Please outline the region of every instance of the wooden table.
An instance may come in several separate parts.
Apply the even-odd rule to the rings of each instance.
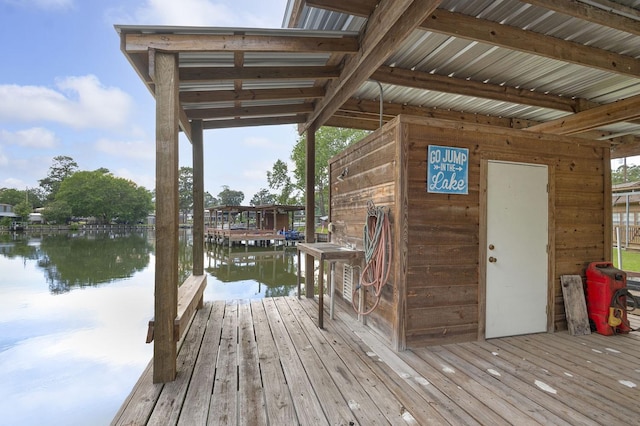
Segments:
[[[314,260],[319,260],[319,274],[318,278],[319,296],[319,303],[318,324],[319,328],[323,328],[323,304],[324,282],[324,262],[329,261],[331,266],[330,287],[330,294],[331,300],[330,313],[330,317],[333,318],[333,313],[335,282],[334,278],[335,272],[335,262],[341,260],[349,263],[358,262],[362,262],[364,255],[364,251],[342,247],[333,243],[299,243],[297,246],[297,275],[298,297],[300,297],[301,289],[301,252],[313,256]],[[307,283],[307,285],[313,285],[313,283]],[[309,265],[313,268],[315,265]]]

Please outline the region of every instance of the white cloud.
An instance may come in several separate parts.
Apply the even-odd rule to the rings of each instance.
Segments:
[[[120,127],[126,123],[133,104],[131,97],[118,88],[103,86],[95,75],[91,75],[76,77],[68,77],[57,80],[57,90],[41,86],[0,85],[0,120],[29,122],[40,121],[48,121],[60,123],[76,128],[105,128],[109,129]]]
[[[271,139],[263,137],[255,136],[247,137],[243,140],[244,145],[251,147],[262,148],[274,148],[276,145]]]
[[[279,28],[281,23],[284,12],[285,2],[281,0],[186,0],[179,1],[171,0],[145,0],[142,6],[135,10],[132,16],[128,11],[122,10],[118,11],[112,10],[108,12],[110,22],[157,25],[197,26]]]
[[[115,157],[141,160],[148,161],[152,164],[154,164],[155,158],[155,147],[152,142],[140,141],[115,141],[104,138],[99,140],[95,144],[95,148],[97,151],[105,153]]]
[[[3,3],[22,6],[23,7],[35,7],[41,9],[49,10],[60,9],[68,9],[74,6],[74,0],[2,0]]]
[[[23,147],[44,149],[53,148],[57,145],[58,140],[54,133],[49,130],[39,127],[35,127],[30,129],[20,130],[15,132],[11,132],[4,130],[0,130],[0,142],[10,144],[17,145]]]

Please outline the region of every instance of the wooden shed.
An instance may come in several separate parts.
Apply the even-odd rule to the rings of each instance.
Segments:
[[[564,274],[582,275],[588,262],[610,257],[609,192],[604,190],[608,177],[609,152],[597,143],[552,135],[540,135],[525,131],[400,115],[363,140],[330,161],[332,240],[339,244],[363,247],[362,231],[367,215],[367,202],[390,207],[393,239],[393,261],[391,277],[382,294],[380,305],[370,316],[369,323],[397,349],[428,344],[440,344],[504,336],[566,329],[560,277]],[[429,166],[444,170],[443,177],[466,187],[464,191],[451,190],[435,175],[428,179]],[[464,170],[446,173],[446,156],[451,164],[462,165]],[[342,289],[342,273],[338,273],[338,290]],[[462,152],[459,157],[444,152]],[[366,300],[371,304],[374,296],[369,294]]]
[[[203,235],[203,130],[231,127],[294,124],[307,136],[306,194],[315,193],[315,130],[324,125],[376,130],[366,139],[331,161],[331,213],[335,242],[358,246],[366,201],[391,207],[393,226],[394,274],[369,325],[384,334],[395,350],[414,345],[478,339],[508,333],[551,331],[564,326],[563,300],[557,285],[561,274],[581,274],[587,262],[611,258],[611,211],[610,158],[640,154],[640,11],[632,1],[459,0],[287,0],[282,29],[117,26],[123,52],[156,100],[156,189],[157,195],[156,330],[154,352],[154,382],[172,381],[176,374],[176,341],[182,336],[174,321],[186,322],[177,304],[184,291],[176,289],[177,267],[178,132],[182,131],[193,144],[195,239]],[[464,164],[445,164],[445,172],[460,166],[466,171],[466,181],[452,183],[452,176],[439,178],[436,190],[462,190],[460,194],[429,191],[428,173],[443,165],[429,159],[429,149],[464,160]],[[545,300],[532,304],[533,293],[515,294],[495,300],[493,283],[529,283]],[[495,328],[515,321],[529,305],[534,305],[535,330],[502,330]],[[202,248],[194,244],[193,282],[203,284]],[[314,223],[315,198],[306,196],[306,223]],[[494,239],[493,229],[501,229],[510,242]],[[313,228],[307,227],[307,241],[313,241]],[[311,268],[307,268],[306,282],[313,280]],[[517,213],[494,216],[500,209]],[[185,299],[201,299],[201,291]]]

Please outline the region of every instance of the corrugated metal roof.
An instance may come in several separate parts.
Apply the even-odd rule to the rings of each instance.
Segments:
[[[522,30],[517,36],[524,40],[531,36],[543,36],[572,43],[580,56],[590,56],[582,50],[586,46],[611,55],[611,63],[625,57],[631,60],[640,60],[640,31],[616,29],[614,25],[603,25],[517,0],[443,0],[433,16],[444,16],[461,22],[459,30],[435,27],[429,19],[403,41],[384,62],[386,72],[395,69],[412,72],[427,81],[429,76],[439,77],[436,85],[413,84],[410,77],[382,81],[384,103],[438,109],[453,112],[519,120],[532,124],[561,118],[580,110],[640,95],[640,75],[607,68],[609,64],[597,65],[577,58],[572,63],[566,58],[575,53],[565,45],[559,47],[566,55],[521,49],[503,47],[498,37],[482,40],[466,28],[490,23],[500,32],[502,28]],[[316,67],[323,72],[342,71],[352,52],[265,49],[265,51],[248,48],[240,52],[222,49],[179,49],[179,65],[181,72],[191,72],[192,77],[180,81],[182,104],[188,118],[190,110],[218,108],[230,114],[254,114],[291,116],[294,106],[302,105],[295,122],[308,115],[309,104],[326,94],[337,75],[310,77],[301,74],[295,78],[288,77],[287,70]],[[300,9],[293,10],[300,2],[288,0],[283,23],[287,26],[293,13],[298,17],[295,29],[215,28],[130,26],[116,26],[122,37],[131,34],[194,36],[263,36],[281,42],[291,37],[292,42],[304,37],[349,38],[354,41],[367,24],[367,18],[307,6],[304,0]],[[609,6],[621,5],[610,15],[612,19],[625,16],[640,27],[640,0],[608,1]],[[593,137],[600,137],[607,131],[617,135],[634,134],[640,146],[640,122],[623,122],[601,126]],[[348,94],[354,99],[372,101],[380,99],[378,83],[365,81]],[[154,87],[146,68],[148,59],[144,51],[130,52],[130,59],[153,93]],[[368,103],[365,111],[351,110],[341,117],[363,115],[368,121],[374,112]],[[374,5],[373,1],[352,2],[345,0],[341,7]],[[561,2],[557,6],[580,6],[597,2],[583,0],[569,3]],[[253,67],[264,67],[264,73],[246,74]],[[268,106],[272,106],[279,112],[269,113]],[[510,96],[499,96],[508,90]],[[264,98],[269,90],[271,98]],[[219,113],[211,117],[219,120]],[[371,75],[377,70],[368,69]]]

